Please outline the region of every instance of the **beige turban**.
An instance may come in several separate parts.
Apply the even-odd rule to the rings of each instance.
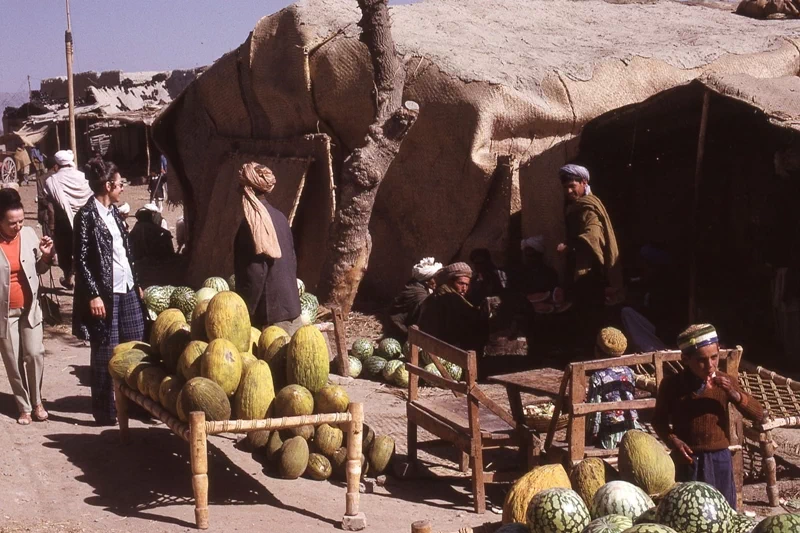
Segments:
[[[447,265],[436,274],[437,280],[443,283],[452,279],[463,277],[472,277],[472,269],[466,262],[458,262]]]
[[[276,183],[276,178],[268,167],[255,163],[247,163],[242,166],[239,178],[240,184],[243,188],[243,194],[242,203],[245,216],[253,236],[256,254],[264,254],[274,259],[281,259],[281,249],[277,237],[273,222],[266,207],[258,199],[256,193],[268,193],[272,191]]]

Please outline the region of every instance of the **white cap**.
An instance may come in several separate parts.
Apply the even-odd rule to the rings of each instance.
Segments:
[[[70,150],[60,150],[55,153],[54,157],[57,164],[62,167],[65,166],[74,166],[74,153]]]
[[[118,206],[118,209],[119,213],[127,215],[130,211],[130,205],[127,203],[121,204],[123,205]]]
[[[159,208],[154,204],[152,203],[148,203],[143,206],[143,209],[146,209],[155,212],[160,212]]]

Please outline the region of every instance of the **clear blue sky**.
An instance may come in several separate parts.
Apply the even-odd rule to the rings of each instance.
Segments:
[[[112,70],[135,71],[189,68],[209,64],[244,41],[259,19],[290,4],[291,0],[71,0],[72,29],[75,45],[75,72]],[[64,37],[66,18],[64,0],[1,0],[0,7],[4,24],[0,38],[0,92],[27,91],[27,75],[31,76],[33,90],[38,89],[40,79],[66,75]]]

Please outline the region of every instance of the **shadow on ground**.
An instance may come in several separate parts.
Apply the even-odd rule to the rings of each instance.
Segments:
[[[44,446],[58,450],[83,473],[75,479],[92,487],[94,495],[85,500],[89,505],[100,507],[119,516],[136,518],[194,528],[193,522],[166,515],[158,510],[175,505],[184,506],[179,515],[193,517],[194,504],[187,444],[164,428],[131,428],[131,444],[120,445],[118,429],[107,430],[99,435],[65,433],[46,435],[49,440]],[[307,510],[282,503],[257,480],[234,463],[209,442],[209,498],[211,521],[213,521],[213,506],[257,504],[280,508],[334,525],[339,523]]]

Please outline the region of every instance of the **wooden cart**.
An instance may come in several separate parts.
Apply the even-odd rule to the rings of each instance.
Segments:
[[[353,531],[364,529],[366,525],[365,515],[359,512],[359,490],[361,474],[363,415],[363,403],[350,403],[347,413],[339,413],[252,420],[206,421],[203,412],[191,412],[188,424],[181,421],[156,402],[115,379],[115,399],[121,440],[124,444],[129,441],[128,400],[132,401],[163,422],[173,433],[189,443],[193,493],[195,498],[195,522],[198,529],[208,529],[208,485],[207,436],[225,433],[245,433],[262,430],[276,430],[294,428],[306,425],[339,424],[349,423],[346,472],[347,487],[345,513],[342,523],[342,529]]]

